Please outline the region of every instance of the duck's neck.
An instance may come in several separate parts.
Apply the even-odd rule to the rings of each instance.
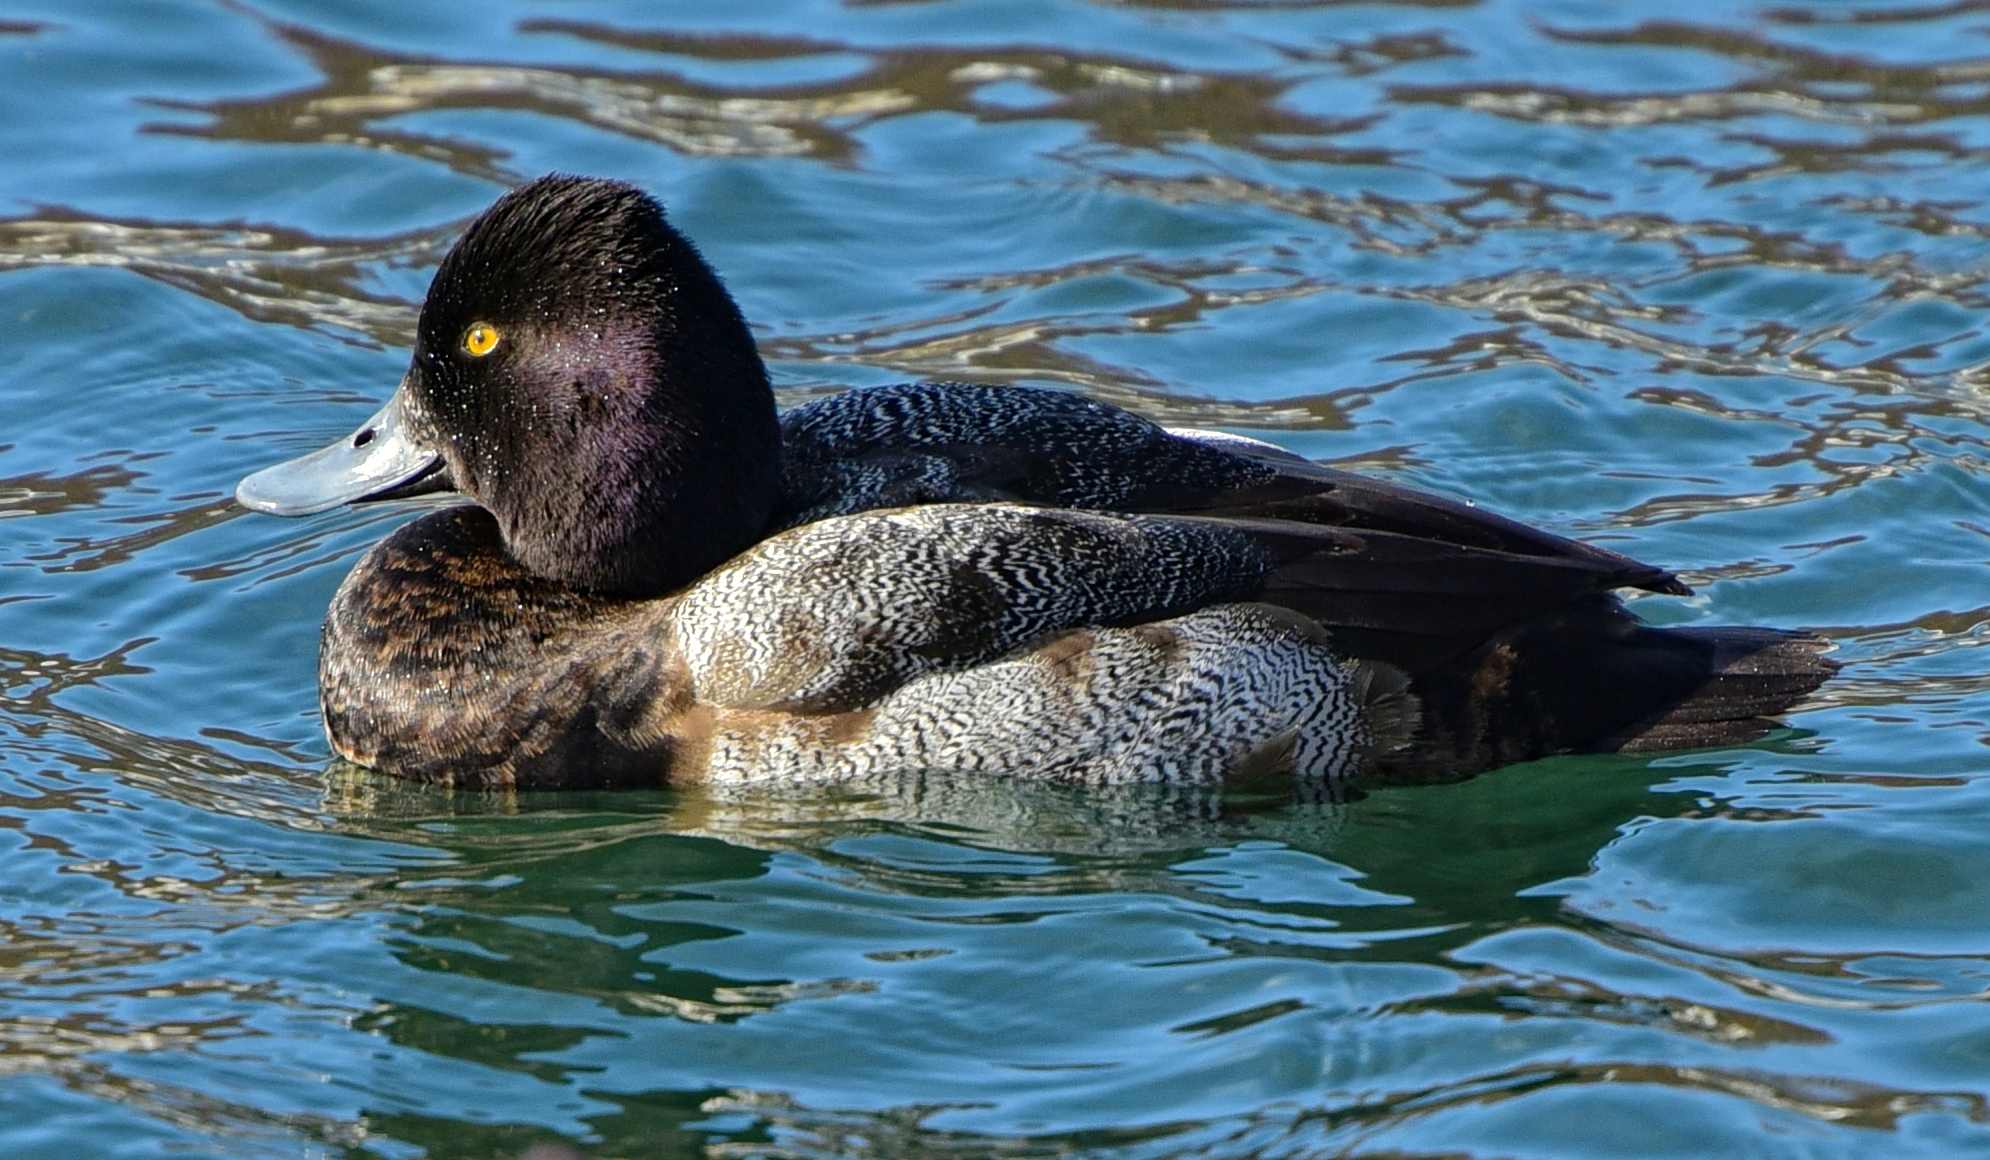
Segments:
[[[496,515],[508,546],[519,562],[538,575],[606,595],[646,598],[679,589],[762,538],[776,501],[779,440],[773,400],[762,379],[748,398],[729,398],[726,404],[645,412],[598,445],[583,448],[576,463],[516,461],[480,499]],[[764,394],[761,406],[752,406],[751,394]]]

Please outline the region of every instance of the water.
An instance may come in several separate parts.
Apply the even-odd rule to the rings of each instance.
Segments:
[[[1990,818],[1985,368],[1990,356],[1990,42],[1977,4],[1343,3],[801,2],[4,0],[0,13],[0,814],[0,1155],[506,1157],[559,1141],[589,1156],[1824,1157],[1990,1155]],[[313,707],[316,623],[338,578],[408,507],[275,521],[231,507],[238,476],[351,429],[396,381],[428,271],[464,222],[508,184],[551,169],[626,177],[660,193],[741,298],[786,396],[928,375],[1073,386],[1170,422],[1215,424],[1445,492],[1681,570],[1699,595],[1637,602],[1652,621],[1821,626],[1848,667],[1785,731],[1746,748],[1660,757],[1555,759],[1451,786],[1385,790],[1347,807],[931,782],[868,796],[450,795],[328,766]]]

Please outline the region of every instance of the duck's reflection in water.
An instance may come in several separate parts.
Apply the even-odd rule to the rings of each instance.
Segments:
[[[373,821],[517,816],[596,810],[646,817],[644,830],[711,839],[754,850],[813,850],[868,832],[915,831],[978,848],[1013,852],[1105,857],[1126,854],[1200,849],[1210,844],[1259,839],[1286,841],[1311,850],[1331,848],[1349,803],[1364,796],[1359,789],[1279,775],[1245,785],[1209,786],[1151,783],[1099,785],[1046,782],[945,770],[899,770],[817,784],[712,785],[674,792],[525,793],[458,791],[386,777],[341,761],[328,767],[327,807],[362,826]]]

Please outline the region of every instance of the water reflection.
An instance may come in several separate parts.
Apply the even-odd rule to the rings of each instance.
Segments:
[[[1885,1129],[1922,1110],[1983,1114],[1969,1091],[1912,1091],[1715,1062],[1657,1063],[1643,1057],[1569,1063],[1555,1037],[1471,1062],[1514,1021],[1662,1035],[1715,1050],[1828,1047],[1830,1033],[1750,1006],[1762,997],[1834,1009],[1816,990],[1875,975],[1857,962],[1720,960],[1596,922],[1590,936],[1641,964],[1674,964],[1682,988],[1625,989],[1605,972],[1523,966],[1510,934],[1567,925],[1535,885],[1579,875],[1636,820],[1692,816],[1698,801],[1654,784],[1666,774],[1624,759],[1550,761],[1434,793],[1387,789],[1351,805],[1232,800],[1152,786],[1095,791],[930,776],[785,795],[574,794],[513,796],[449,793],[337,766],[328,772],[246,763],[195,743],[146,741],[60,707],[48,694],[140,672],[121,652],[91,659],[10,653],[8,718],[45,740],[9,752],[61,757],[75,771],[0,802],[0,825],[35,832],[62,869],[108,888],[54,929],[29,915],[5,921],[13,1002],[61,1014],[18,1021],[9,1057],[67,1087],[231,1140],[275,1133],[351,1147],[375,1136],[467,1156],[473,1146],[516,1153],[545,1135],[543,1114],[465,1134],[459,1118],[396,1110],[381,1092],[361,1096],[352,1117],[271,1117],[252,1105],[153,1082],[135,1061],[182,1052],[207,1060],[260,1052],[269,1011],[335,1015],[350,1035],[406,1060],[446,1061],[459,1077],[513,1074],[545,1109],[567,1105],[602,1154],[654,1150],[654,1142],[796,1155],[919,1154],[953,1151],[1162,1155],[1268,1138],[1285,1147],[1346,1149],[1455,1111],[1603,1084],[1724,1095],[1807,1119]],[[1045,929],[1036,971],[1097,970],[1083,945],[1052,951],[1074,919],[1138,946],[1142,923],[1177,925],[1199,954],[1162,956],[1111,984],[1127,999],[1181,1005],[1186,981],[1254,963],[1294,963],[1347,981],[1334,987],[1304,974],[1167,1023],[1170,1038],[1221,1045],[1301,1038],[1331,1070],[1260,1111],[1178,1119],[1120,1085],[1130,1044],[1089,1043],[1094,1094],[1146,1126],[1015,1132],[952,1125],[983,1114],[957,1085],[937,1084],[932,1100],[875,1111],[766,1087],[662,1083],[633,1061],[695,1046],[645,1027],[734,1028],[819,1006],[835,1037],[871,1041],[893,1023],[894,1051],[925,1063],[988,1050],[975,1025],[1016,1021],[1015,980],[976,998],[955,992],[963,1025],[905,1023],[906,991],[989,956],[1006,933]],[[178,970],[218,934],[358,920],[403,974],[368,965],[364,1000]],[[255,856],[226,850],[248,834],[153,838],[155,867],[124,864],[39,823],[93,815],[136,791],[293,833],[359,841],[392,857],[306,851],[265,827]],[[1407,1087],[1384,1080],[1408,1057],[1437,1051],[1457,1079]],[[1042,996],[1026,1020],[1055,1042],[1069,1002],[1094,1001],[1090,987]],[[796,1025],[786,1020],[735,1072],[696,1065],[706,1075],[767,1076]],[[1737,1001],[1711,1001],[1691,979],[1723,981]],[[600,1043],[646,1045],[605,1066]],[[148,905],[145,914],[114,915],[117,899]],[[79,780],[101,768],[121,790]],[[297,875],[315,857],[329,873]]]
[[[129,487],[144,476],[122,465],[101,464],[70,473],[35,472],[0,479],[0,519],[24,516],[51,515],[63,512],[104,507],[109,495]]]
[[[0,222],[0,271],[41,266],[124,269],[216,302],[252,321],[318,328],[385,346],[407,346],[413,341],[414,315],[407,302],[368,289],[375,268],[387,265],[431,266],[454,240],[458,224],[376,240],[324,239],[281,227],[211,226],[97,219],[52,210],[43,216]]]
[[[654,73],[444,62],[374,48],[296,24],[268,23],[272,36],[324,74],[317,86],[269,97],[161,104],[209,115],[208,125],[159,124],[154,130],[245,142],[371,144],[497,181],[517,180],[493,150],[406,128],[410,114],[460,108],[532,111],[695,152],[857,161],[864,127],[913,112],[955,112],[989,123],[1069,117],[1110,150],[1057,156],[1110,188],[1159,205],[1247,205],[1316,224],[1354,249],[1425,260],[1450,251],[1460,278],[1430,283],[1428,265],[1370,268],[1356,292],[1438,307],[1468,321],[1435,346],[1400,350],[1380,360],[1417,366],[1349,389],[1263,404],[1222,403],[1179,418],[1272,428],[1347,427],[1346,412],[1414,383],[1534,365],[1581,384],[1624,375],[1621,351],[1637,351],[1650,374],[1773,377],[1831,387],[1835,394],[1777,409],[1772,422],[1793,427],[1785,450],[1753,457],[1759,466],[1808,465],[1821,477],[1742,492],[1684,491],[1592,517],[1593,528],[1803,501],[1933,464],[1981,457],[1978,437],[1958,430],[1987,418],[1972,382],[1981,356],[1957,365],[1943,342],[1880,350],[1859,332],[1893,306],[1938,300],[1960,310],[1955,341],[1968,339],[1990,306],[1981,284],[1990,235],[1952,202],[1829,195],[1837,210],[1973,247],[1940,265],[1904,250],[1878,254],[1720,215],[1675,219],[1645,208],[1619,209],[1617,191],[1548,183],[1522,175],[1448,174],[1449,197],[1343,193],[1212,164],[1179,176],[1157,175],[1141,158],[1192,144],[1262,160],[1291,160],[1296,139],[1362,137],[1380,114],[1351,120],[1298,111],[1288,96],[1300,73],[1162,69],[1139,57],[1033,48],[861,47],[827,39],[642,32],[574,21],[534,20],[519,30],[686,63]],[[937,284],[934,309],[859,328],[767,338],[767,354],[787,364],[887,366],[909,376],[1060,379],[1157,410],[1174,406],[1179,386],[1133,363],[1092,353],[1093,339],[1205,328],[1217,312],[1313,295],[1347,284],[1331,253],[1243,253],[1232,258],[1028,264]],[[1396,84],[1389,96],[1404,108],[1427,102],[1549,125],[1704,123],[1731,115],[1871,124],[1963,118],[1987,102],[1970,64],[1872,65],[1765,37],[1667,23],[1620,30],[1542,32],[1570,45],[1698,51],[1761,65],[1722,89],[1622,97],[1530,84]],[[69,219],[56,215],[0,224],[0,265],[118,265],[227,304],[251,319],[317,327],[405,346],[412,320],[408,305],[370,289],[373,269],[432,263],[455,226],[363,242],[318,239],[288,231]],[[1743,271],[1759,295],[1771,271],[1848,280],[1849,308],[1794,326],[1769,312],[1739,335],[1710,328],[1702,286]],[[1389,35],[1317,49],[1280,44],[1285,55],[1354,75],[1462,55],[1442,34]],[[1563,234],[1531,249],[1542,256],[1597,242],[1662,248],[1634,278],[1561,260],[1515,262],[1501,235],[1544,230]],[[1029,293],[1106,275],[1162,291],[1163,305],[1073,313],[1046,311]],[[1434,160],[1348,146],[1309,158],[1347,165],[1425,169]],[[1632,385],[1627,397],[1663,408],[1695,408],[1708,392]],[[1046,95],[1023,109],[992,105],[975,94],[996,84],[1028,84]],[[828,79],[796,81],[758,67],[821,58],[842,62]],[[1755,171],[1846,173],[1857,165],[1837,155]],[[1897,149],[1902,142],[1865,136],[1852,145],[1789,143],[1800,150]],[[1665,154],[1631,151],[1636,167],[1671,165]],[[1749,152],[1760,140],[1735,135],[1730,152]],[[1227,285],[1242,276],[1264,283],[1241,293]]]
[[[0,907],[0,993],[9,1015],[0,1025],[0,1074],[40,1078],[67,1100],[94,1100],[160,1126],[251,1149],[357,1145],[364,1134],[350,1119],[283,1105],[305,1077],[269,1063],[276,1032],[283,1023],[336,1025],[355,1012],[353,999],[266,968],[286,956],[281,933],[349,920],[369,907],[364,895],[382,853],[339,838],[323,849],[298,765],[248,762],[198,742],[147,735],[67,707],[62,701],[152,672],[131,658],[154,641],[140,638],[102,655],[81,657],[0,648],[0,831],[8,848],[9,888]],[[231,966],[211,958],[216,943],[232,943]],[[186,1061],[200,1061],[200,1078],[184,1078]],[[237,1072],[254,1072],[259,1088],[248,1086]],[[387,858],[423,858],[403,848]],[[273,934],[278,945],[248,949]]]
[[[1279,100],[1295,81],[1271,75],[1157,68],[1150,60],[1052,48],[864,47],[793,37],[642,32],[578,21],[532,19],[519,24],[522,33],[552,35],[696,63],[697,81],[680,70],[637,73],[580,67],[531,68],[505,64],[461,64],[392,53],[292,24],[270,22],[270,32],[325,75],[320,85],[265,100],[155,103],[212,116],[208,126],[156,123],[151,131],[232,140],[333,143],[382,149],[440,162],[460,172],[495,180],[526,178],[503,167],[504,152],[447,134],[384,126],[379,122],[424,112],[460,108],[524,110],[588,125],[694,155],[733,157],[805,156],[845,164],[861,156],[858,132],[881,117],[919,112],[954,112],[988,122],[1063,116],[1081,122],[1096,141],[1126,148],[1162,148],[1182,140],[1265,149],[1282,158],[1353,164],[1384,164],[1386,150],[1328,148],[1322,140],[1363,123],[1297,113]],[[1391,38],[1341,51],[1364,66],[1426,58],[1448,50],[1426,37]],[[812,57],[861,63],[829,81],[795,83],[752,66]],[[989,91],[1006,84],[1033,94],[1013,109],[1017,96]]]
[[[590,1153],[620,1155],[818,1158],[841,1157],[1067,1157],[1075,1154],[1123,1160],[1175,1157],[1380,1154],[1445,1155],[1441,1150],[1388,1148],[1393,1138],[1447,1112],[1474,1114],[1546,1096],[1614,1093],[1627,1085],[1669,1094],[1729,1096],[1759,1107],[1788,1131],[1802,1122],[1890,1132],[1915,1116],[1937,1114],[1979,1119],[1986,1109],[1969,1093],[1914,1093],[1829,1077],[1792,1077],[1764,1071],[1606,1064],[1520,1070],[1473,1084],[1371,1094],[1354,1105],[1339,1108],[1273,1106],[1252,1115],[1208,1121],[1166,1121],[1138,1126],[1008,1136],[951,1127],[944,1122],[963,1109],[925,1104],[887,1112],[813,1108],[776,1092],[690,1090],[656,1094],[589,1121]],[[439,1157],[506,1155],[520,1150],[536,1135],[513,1126],[472,1128],[413,1116],[393,1116],[371,1121],[381,1135],[425,1144]],[[1571,1145],[1595,1138],[1593,1122],[1572,1133]],[[1721,1140],[1705,1136],[1693,1143],[1719,1148]]]
[[[1525,896],[1526,887],[1580,871],[1631,817],[1687,813],[1691,799],[1653,792],[1639,762],[1555,762],[1504,787],[1460,786],[1466,800],[1433,808],[1413,791],[1382,791],[1357,805],[1309,804],[1152,785],[1087,789],[938,774],[914,774],[847,787],[793,787],[780,791],[621,795],[496,795],[445,792],[337,765],[330,805],[351,831],[449,852],[447,875],[416,874],[398,886],[423,906],[412,944],[458,949],[416,953],[428,968],[618,995],[674,947],[744,933],[734,926],[685,916],[724,912],[709,905],[733,884],[766,879],[775,854],[799,855],[823,889],[911,908],[944,926],[981,920],[1036,921],[1089,894],[1153,894],[1222,913],[1221,930],[1204,941],[1228,955],[1400,961],[1407,955],[1435,963],[1482,932],[1549,915],[1555,903]],[[708,1022],[718,986],[731,987],[726,1002],[746,1002],[750,987],[801,985],[804,991],[763,994],[769,1003],[833,993],[850,979],[701,979],[693,973],[664,988]],[[871,961],[915,961],[929,954],[886,941],[863,951]],[[553,952],[532,949],[575,940],[589,944]],[[570,964],[556,979],[549,975],[554,960]],[[574,958],[594,965],[573,975]],[[1583,795],[1555,791],[1579,783]]]

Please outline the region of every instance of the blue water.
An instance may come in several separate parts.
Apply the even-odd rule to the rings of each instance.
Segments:
[[[1990,29],[1976,3],[938,1],[651,4],[597,0],[0,0],[0,1156],[506,1157],[558,1142],[588,1157],[1946,1157],[1990,1154],[1990,665],[1990,427]],[[464,222],[508,185],[550,169],[625,177],[660,194],[739,296],[787,397],[931,375],[1071,386],[1170,422],[1217,425],[1456,496],[1680,570],[1699,595],[1636,602],[1651,621],[1818,626],[1848,667],[1781,732],[1745,748],[1647,758],[1558,758],[1451,786],[1387,789],[1344,807],[947,782],[883,794],[473,796],[408,786],[329,764],[314,710],[316,623],[339,577],[409,505],[273,521],[231,506],[239,475],[349,431],[394,385],[429,271]]]

